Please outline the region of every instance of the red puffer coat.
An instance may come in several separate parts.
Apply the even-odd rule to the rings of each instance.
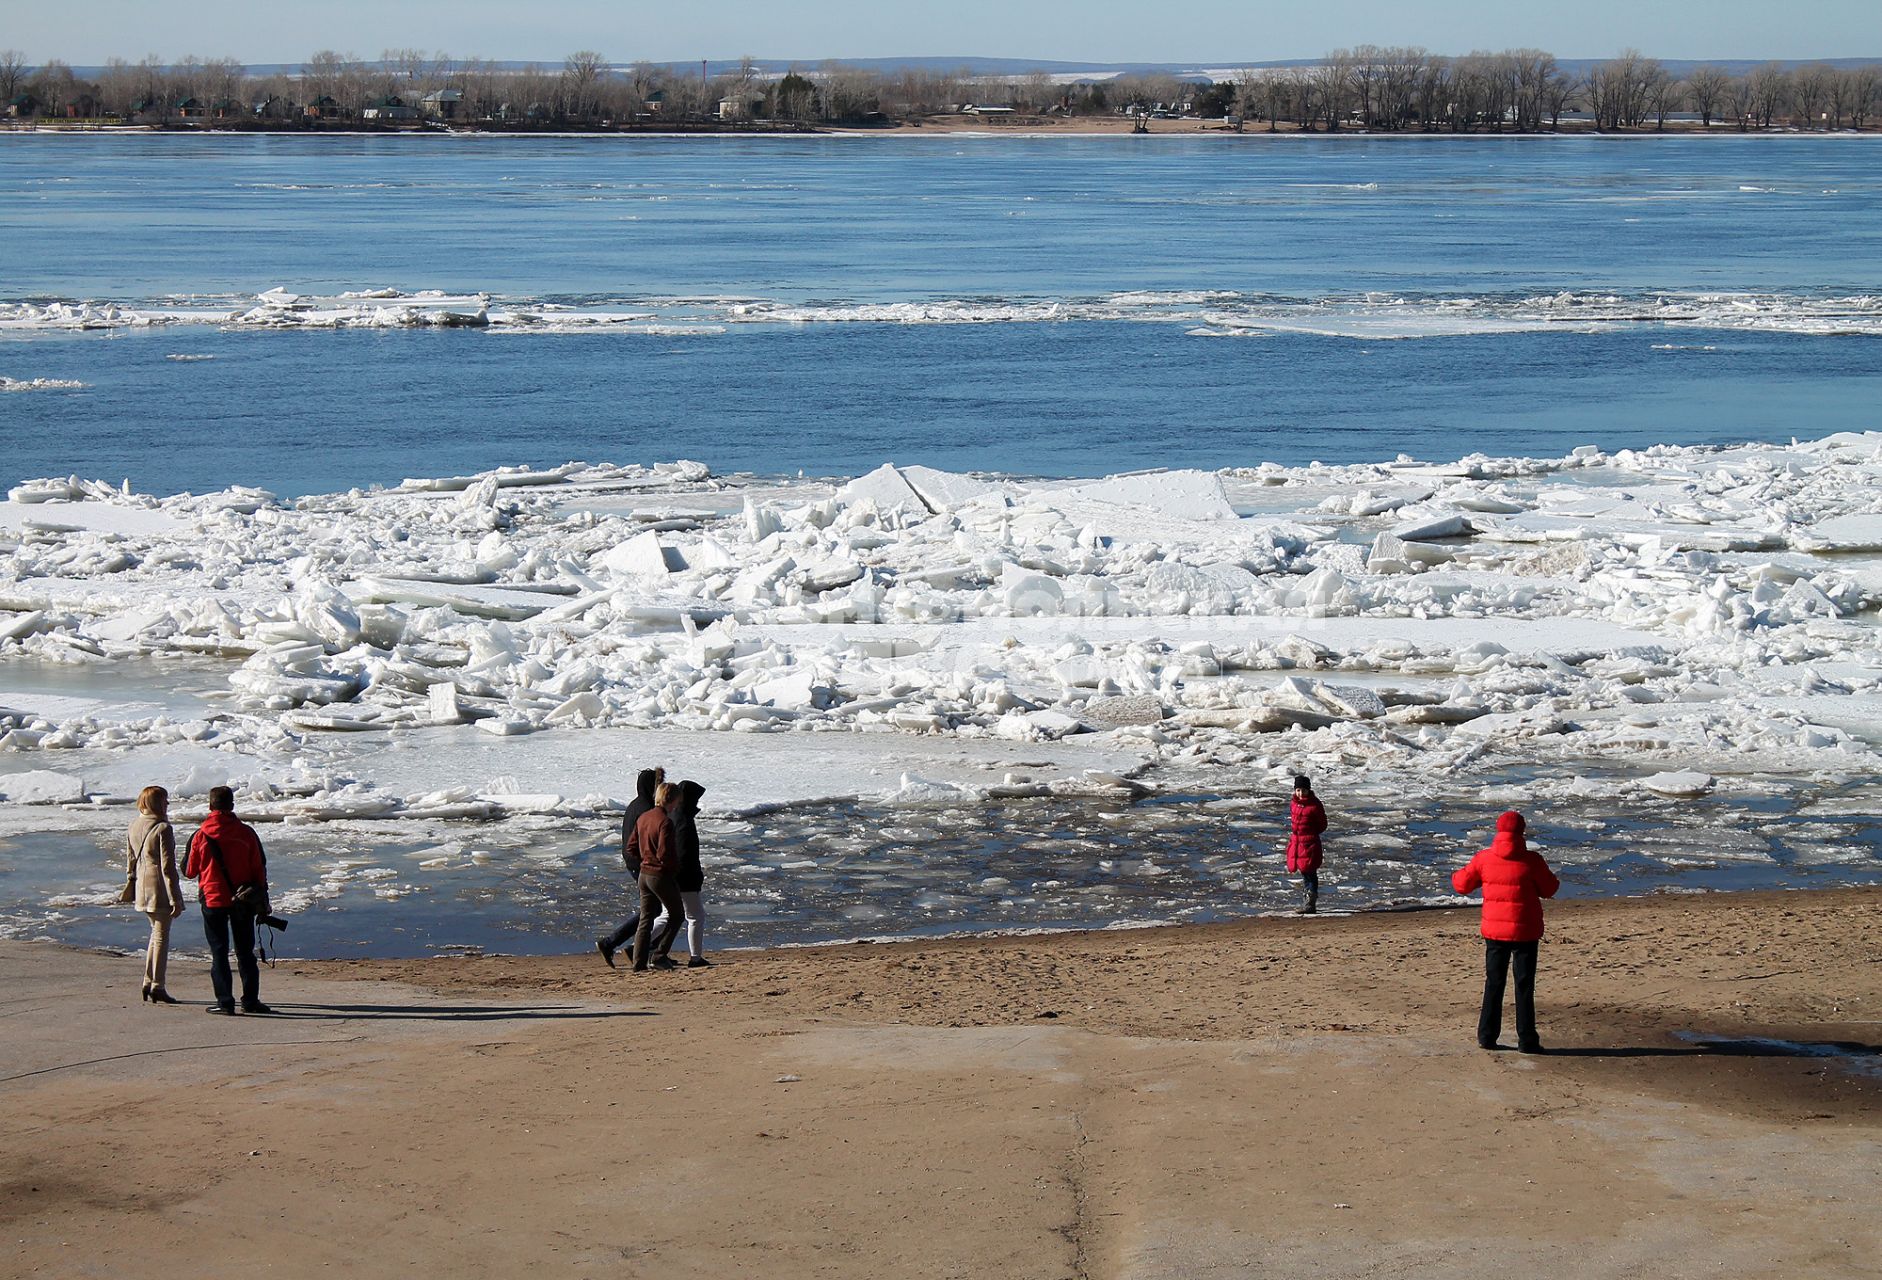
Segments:
[[[1321,802],[1314,796],[1307,800],[1293,799],[1290,804],[1290,838],[1287,850],[1287,868],[1290,873],[1314,872],[1320,868],[1323,858],[1321,835],[1327,828],[1327,818]]]
[[[1481,886],[1483,893],[1481,932],[1485,939],[1503,942],[1529,942],[1541,939],[1544,929],[1541,899],[1555,896],[1560,884],[1542,857],[1528,850],[1524,838],[1525,823],[1521,814],[1513,811],[1500,815],[1492,845],[1478,852],[1469,863],[1452,875],[1455,892],[1466,895]]]

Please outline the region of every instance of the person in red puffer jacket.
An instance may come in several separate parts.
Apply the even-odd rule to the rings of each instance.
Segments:
[[[206,940],[211,951],[211,978],[216,1001],[207,1012],[233,1015],[236,1009],[229,958],[232,939],[241,980],[241,1009],[246,1013],[266,1014],[273,1011],[259,1000],[259,967],[255,955],[255,916],[235,902],[235,888],[245,884],[267,885],[266,862],[261,843],[253,829],[235,816],[233,790],[225,785],[210,788],[208,800],[210,812],[189,842],[184,875],[197,880]]]
[[[1328,825],[1324,808],[1312,789],[1309,777],[1296,775],[1289,810],[1290,837],[1287,849],[1287,871],[1301,876],[1307,895],[1299,914],[1317,914],[1318,873],[1323,861],[1322,836]]]
[[[1544,931],[1541,899],[1553,897],[1561,886],[1543,858],[1528,849],[1524,840],[1525,820],[1520,812],[1510,811],[1499,816],[1493,842],[1452,875],[1455,892],[1465,895],[1481,887],[1483,894],[1481,933],[1486,943],[1486,977],[1477,1034],[1480,1048],[1498,1049],[1506,974],[1514,967],[1518,1048],[1525,1053],[1544,1053],[1535,1025],[1534,988],[1539,941]]]

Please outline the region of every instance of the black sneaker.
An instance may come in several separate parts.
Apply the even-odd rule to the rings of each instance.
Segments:
[[[654,958],[651,962],[652,967],[664,970],[669,970],[676,969],[679,964],[667,956],[662,955]]]
[[[1531,1041],[1519,1045],[1519,1052],[1528,1055],[1546,1055],[1548,1051],[1539,1041]]]
[[[617,967],[614,960],[615,951],[604,938],[597,938],[595,945],[597,950],[606,964],[612,969]]]
[[[691,968],[711,967],[711,962],[707,960],[702,956],[694,956],[688,959],[686,967]]]
[[[236,1011],[233,1005],[212,1004],[206,1008],[205,1012],[217,1015],[234,1015]]]
[[[243,1001],[241,1005],[242,1011],[247,1014],[273,1014],[272,1008],[256,999],[252,1001]]]

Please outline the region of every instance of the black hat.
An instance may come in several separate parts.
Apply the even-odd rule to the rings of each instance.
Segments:
[[[1305,775],[1296,775],[1294,779],[1293,786],[1295,790],[1307,790],[1311,791],[1311,785],[1309,777]]]

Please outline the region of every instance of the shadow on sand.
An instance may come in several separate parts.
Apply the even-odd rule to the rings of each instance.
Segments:
[[[495,1022],[549,1020],[588,1020],[656,1016],[648,1010],[597,1010],[574,1006],[501,1006],[274,1003],[269,1017],[282,1020],[323,1020],[327,1021],[400,1020],[463,1022]]]
[[[1697,1039],[1688,1046],[1601,1046],[1550,1047],[1545,1056],[1563,1058],[1744,1057],[1765,1058],[1772,1057],[1815,1059],[1860,1058],[1882,1058],[1882,1046],[1851,1042],[1799,1042],[1757,1038],[1721,1039]]]

